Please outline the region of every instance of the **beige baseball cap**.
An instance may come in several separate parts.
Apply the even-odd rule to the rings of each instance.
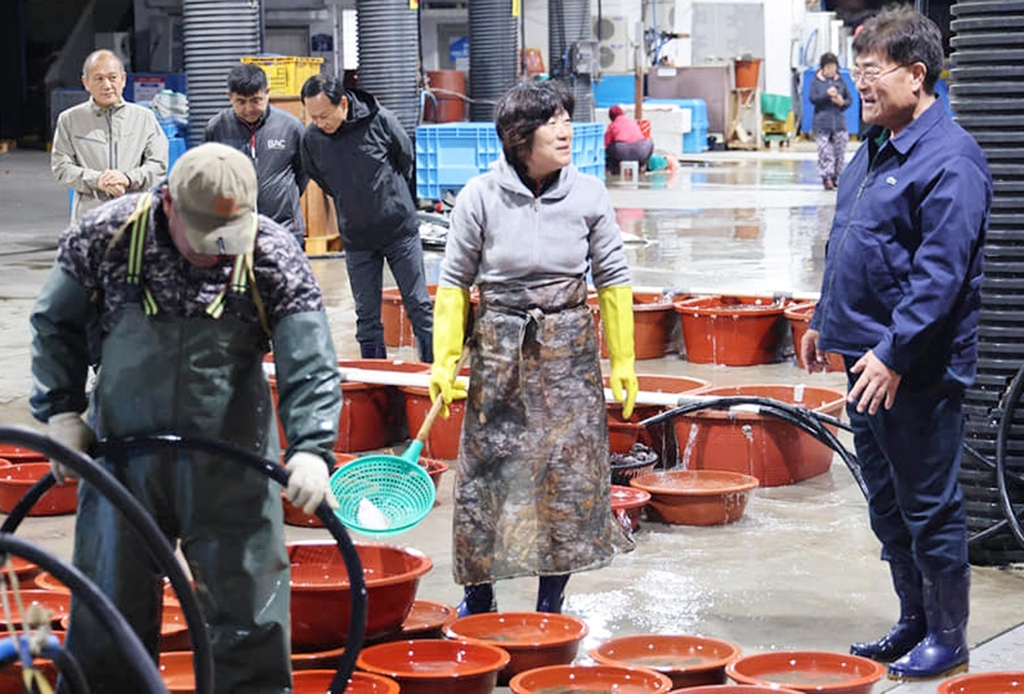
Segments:
[[[205,143],[189,150],[176,161],[169,177],[169,190],[175,209],[184,223],[189,244],[195,252],[207,255],[240,255],[253,251],[257,225],[256,212],[258,185],[255,169],[250,159],[237,149],[218,143]]]

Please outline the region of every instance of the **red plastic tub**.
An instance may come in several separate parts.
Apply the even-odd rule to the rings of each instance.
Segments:
[[[680,315],[687,360],[696,363],[707,363],[731,366],[746,366],[777,362],[781,334],[780,330],[787,301],[775,301],[752,297],[716,296],[695,298],[674,303],[675,309]]]
[[[812,302],[793,305],[784,310],[784,315],[790,323],[797,364],[802,369],[806,368],[801,351],[801,344],[803,337],[809,328],[809,324],[813,316],[816,304]],[[844,361],[841,355],[829,353],[827,372],[841,372],[845,371]]]
[[[667,299],[660,293],[648,292],[633,292],[634,343],[635,358],[639,360],[652,359],[664,357],[669,350],[677,320],[673,300]],[[609,355],[604,333],[604,327],[597,307],[598,332],[601,357],[608,359]],[[596,297],[591,307],[597,306]]]
[[[0,512],[9,514],[28,490],[51,469],[48,461],[36,463],[21,463],[0,468]],[[45,493],[39,499],[28,512],[27,516],[44,516],[74,514],[77,506],[77,481],[69,480],[63,485],[54,485]]]
[[[674,425],[683,467],[695,470],[719,470],[743,473],[757,477],[763,487],[779,486],[796,482],[824,473],[829,469],[835,452],[789,423],[771,416],[747,412],[732,413],[710,410],[701,410],[675,418]],[[700,396],[748,396],[765,397],[793,404],[840,418],[845,406],[845,393],[828,388],[796,385],[748,385],[715,387],[699,391]]]

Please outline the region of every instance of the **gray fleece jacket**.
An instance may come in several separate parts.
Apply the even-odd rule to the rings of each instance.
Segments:
[[[571,164],[560,171],[558,180],[537,197],[529,190],[503,157],[492,164],[489,172],[472,178],[460,192],[453,209],[439,281],[440,285],[467,288],[474,284],[550,278],[556,276],[582,276],[590,269],[595,288],[630,285],[630,272],[623,253],[622,237],[611,201],[603,182],[595,177],[581,173]]]

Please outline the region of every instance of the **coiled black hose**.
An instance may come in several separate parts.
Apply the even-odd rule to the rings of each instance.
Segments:
[[[41,434],[23,428],[0,426],[0,442],[18,444],[36,451],[72,469],[83,479],[90,483],[124,515],[150,552],[151,558],[168,577],[178,597],[187,624],[192,645],[197,693],[210,694],[214,691],[212,647],[198,603],[182,567],[178,561],[169,542],[155,522],[140,504],[109,472],[81,453],[70,449]],[[31,487],[11,511],[0,528],[0,533],[13,534],[37,500],[56,482],[51,471]],[[147,652],[146,660],[152,662]]]
[[[986,532],[997,526],[1008,525],[1020,546],[1024,549],[1024,530],[1016,514],[1009,494],[1008,481],[1011,477],[1006,468],[1007,449],[1010,437],[1014,411],[1021,401],[1021,396],[1024,391],[1024,367],[1022,367],[1014,377],[1003,400],[1002,413],[997,430],[995,472],[998,488],[1000,505],[1005,518],[985,531]],[[1015,481],[1020,482],[1019,477]]]
[[[350,623],[344,651],[331,686],[331,692],[345,692],[364,640],[367,615],[367,595],[361,562],[349,535],[338,518],[325,503],[321,502],[315,513],[337,543],[349,576],[351,607]],[[289,474],[281,464],[266,460],[250,452],[218,440],[198,437],[185,439],[176,435],[162,435],[133,437],[97,442],[95,449],[98,455],[114,455],[136,450],[182,449],[199,451],[224,457],[241,463],[263,474],[286,488]]]
[[[146,692],[164,694],[168,691],[155,664],[144,646],[125,619],[104,594],[79,570],[39,548],[33,544],[9,534],[0,533],[0,552],[17,556],[37,564],[71,589],[74,596],[81,599],[108,632],[113,640],[123,648],[129,664],[140,677]],[[76,677],[73,670],[77,669],[78,687],[85,681],[77,664],[62,673]],[[79,691],[89,691],[87,686]]]
[[[722,396],[720,397],[700,397],[691,402],[643,420],[639,423],[646,427],[666,421],[685,414],[706,409],[727,410],[733,407],[745,405],[753,405],[758,407],[758,412],[780,419],[795,426],[838,453],[854,478],[863,495],[867,498],[867,490],[860,467],[855,455],[844,447],[826,425],[850,430],[849,425],[834,417],[785,402],[760,396]]]

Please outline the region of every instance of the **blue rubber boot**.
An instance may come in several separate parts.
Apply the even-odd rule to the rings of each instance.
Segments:
[[[940,575],[931,580],[925,577],[923,583],[927,633],[923,640],[904,656],[890,665],[888,670],[889,678],[901,680],[918,680],[942,678],[967,670],[969,661],[969,648],[965,637],[969,611],[970,567],[960,571]]]
[[[464,617],[470,615],[498,611],[492,583],[484,583],[482,584],[468,585],[464,587],[464,597],[457,608],[457,617]]]
[[[900,617],[888,633],[876,641],[851,644],[850,652],[854,655],[861,656],[880,662],[892,662],[904,656],[923,639],[927,631],[923,597],[922,575],[913,563],[892,561],[890,567],[894,588],[900,603]]]
[[[541,576],[539,580],[537,604],[536,608],[537,612],[561,613],[564,600],[564,590],[571,574],[560,574],[562,575]]]

